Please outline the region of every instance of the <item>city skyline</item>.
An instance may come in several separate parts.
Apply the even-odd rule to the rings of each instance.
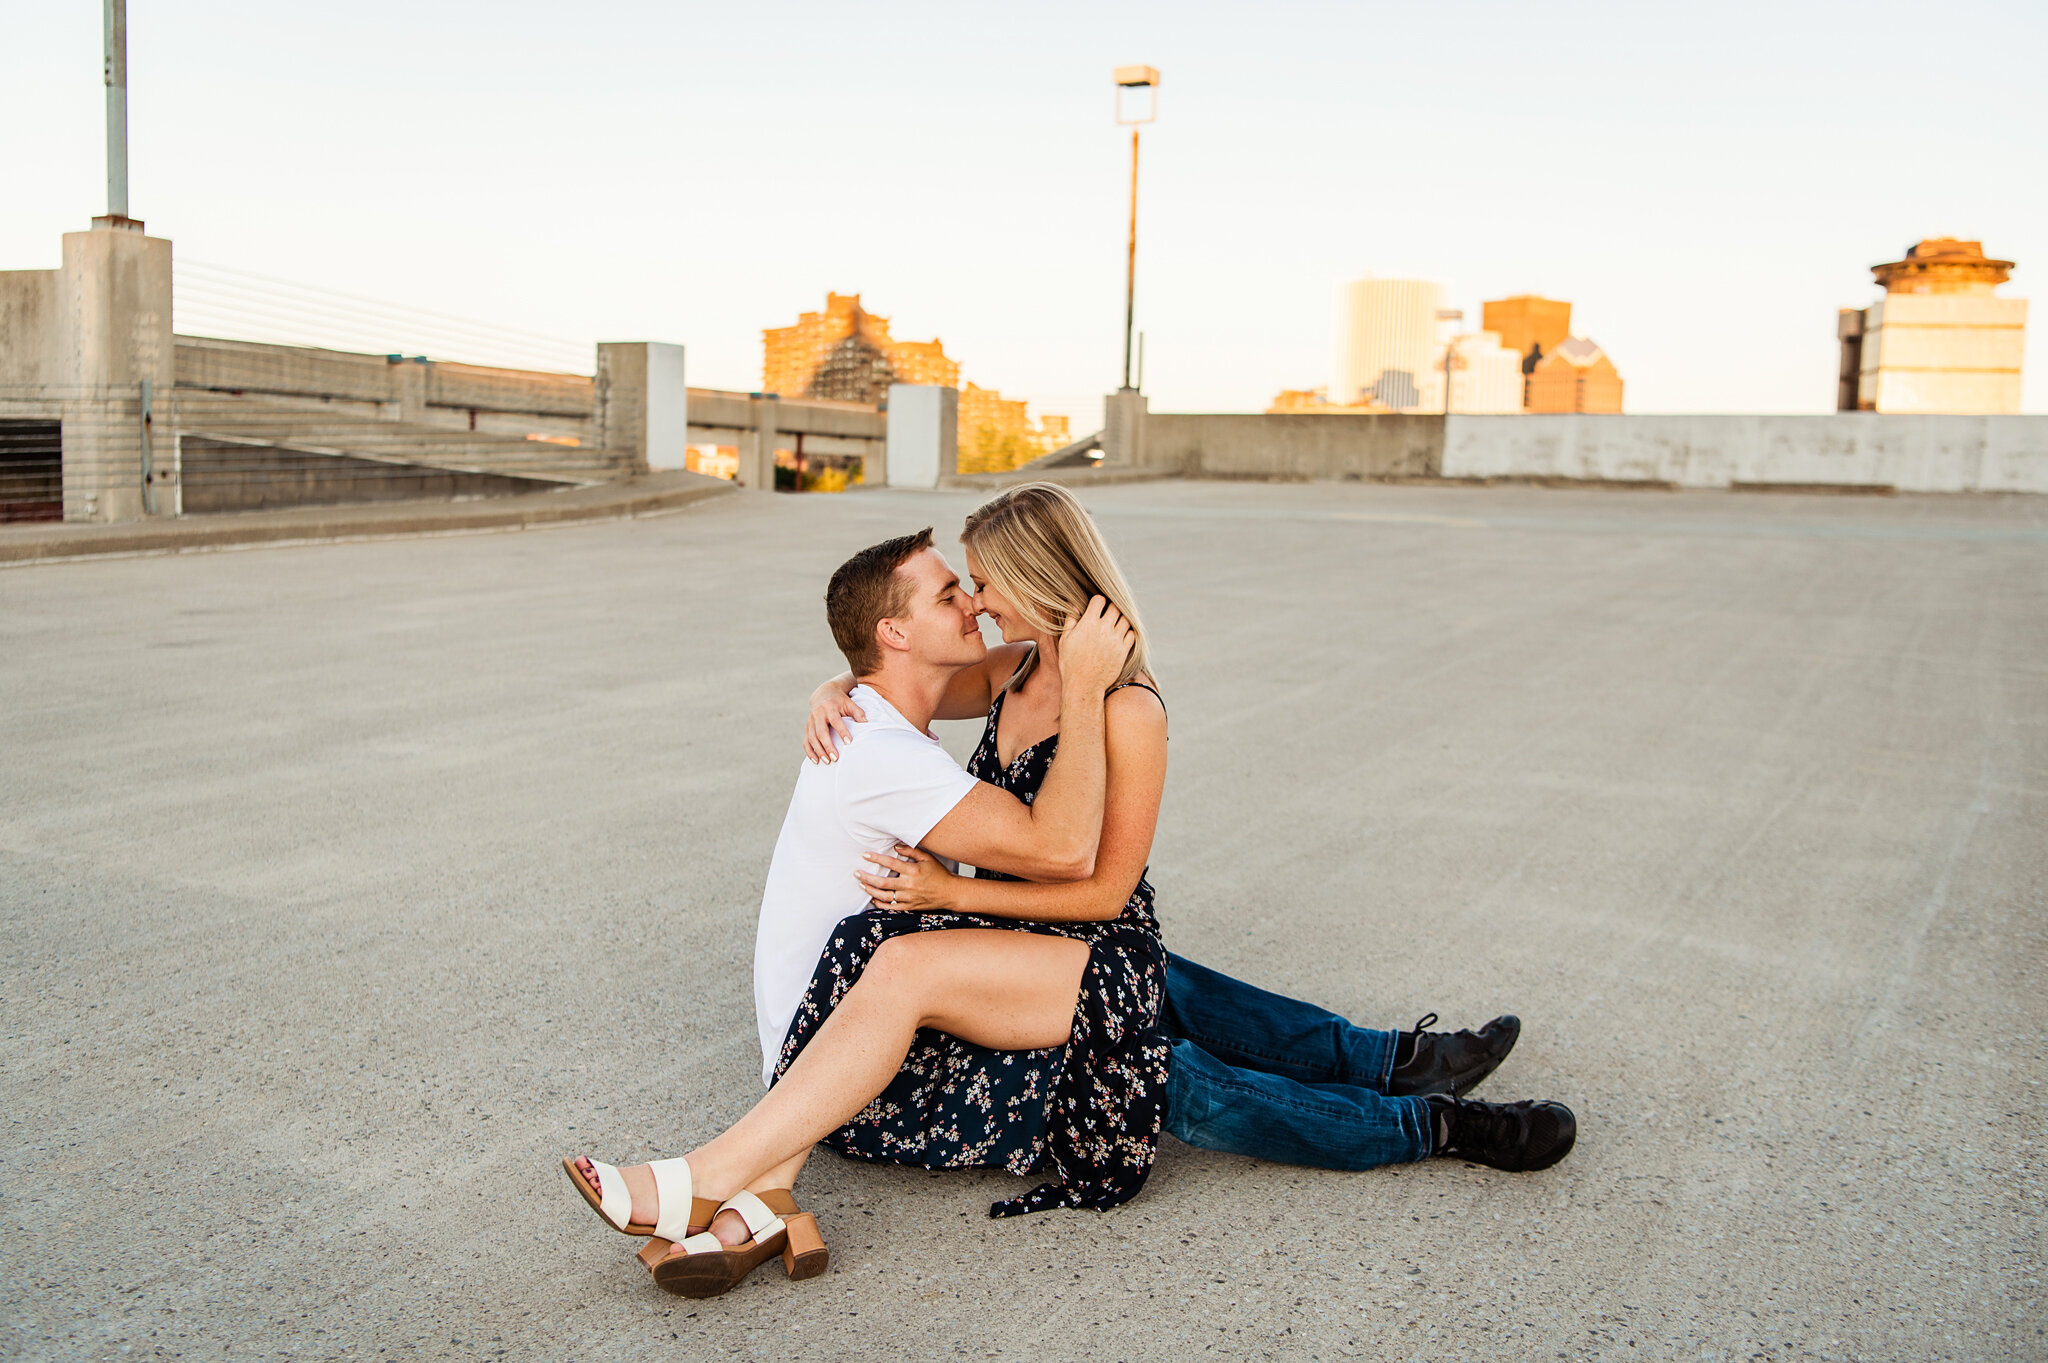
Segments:
[[[1235,9],[1047,10],[1045,21],[1013,33],[996,18],[904,7],[882,32],[828,7],[799,8],[770,34],[729,13],[599,4],[567,30],[541,6],[508,5],[486,26],[452,5],[415,5],[402,31],[318,12],[135,0],[130,9],[134,211],[189,258],[575,340],[644,336],[690,346],[692,382],[744,389],[760,371],[759,318],[795,315],[833,288],[884,298],[904,334],[943,336],[1012,394],[1092,430],[1118,366],[1126,145],[1111,121],[1109,69],[1142,60],[1165,72],[1159,122],[1147,132],[1140,215],[1138,327],[1147,334],[1146,386],[1159,410],[1249,410],[1329,369],[1331,288],[1365,272],[1442,279],[1473,330],[1482,300],[1529,292],[1572,300],[1587,334],[1625,363],[1631,411],[1832,411],[1836,384],[1835,312],[1879,298],[1868,270],[1925,237],[1980,239],[2020,266],[2006,292],[2026,299],[2048,250],[2048,190],[2028,168],[2048,160],[2048,102],[2036,69],[2048,25],[2035,7],[1978,3],[1936,17],[1905,7],[1744,8],[1697,19],[1604,6],[1574,7],[1576,22],[1488,7],[1450,49],[1423,18],[1386,11],[1268,10],[1248,44]],[[0,267],[49,268],[58,236],[102,210],[98,8],[70,5],[11,15],[0,79],[14,182],[0,225]],[[878,128],[917,126],[916,146],[858,157],[817,129],[844,125],[851,109]],[[1897,24],[1970,27],[2002,36],[1967,51],[1894,41]],[[1563,162],[1542,151],[1549,118],[1567,119],[1588,155]],[[2048,373],[2028,364],[2021,410],[2048,411]],[[1858,103],[1847,124],[1843,88],[1912,91]]]

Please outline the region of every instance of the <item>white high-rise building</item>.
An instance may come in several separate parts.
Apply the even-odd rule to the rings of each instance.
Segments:
[[[1497,414],[1521,412],[1523,404],[1523,376],[1518,352],[1504,348],[1497,332],[1483,331],[1456,336],[1447,347],[1452,359],[1451,412],[1474,414]]]
[[[1436,281],[1366,277],[1339,286],[1335,368],[1328,396],[1332,403],[1347,405],[1370,399],[1396,411],[1441,410],[1441,377],[1445,340],[1438,312],[1444,308],[1445,287]]]

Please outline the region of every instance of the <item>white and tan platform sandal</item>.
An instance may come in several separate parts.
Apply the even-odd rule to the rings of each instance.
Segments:
[[[594,1211],[612,1228],[633,1236],[658,1236],[680,1244],[692,1238],[693,1227],[707,1230],[720,1207],[712,1199],[693,1197],[693,1179],[687,1160],[680,1158],[651,1161],[648,1166],[653,1175],[659,1207],[655,1224],[632,1222],[633,1200],[625,1179],[617,1167],[592,1159],[588,1160],[599,1180],[594,1188],[577,1167],[575,1157],[565,1157],[562,1164],[572,1183]]]
[[[638,1253],[659,1287],[686,1297],[705,1298],[726,1293],[757,1267],[780,1252],[788,1276],[796,1281],[816,1276],[826,1269],[829,1256],[812,1214],[801,1212],[788,1189],[771,1189],[758,1195],[744,1190],[716,1208],[717,1212],[731,1211],[742,1217],[751,1238],[744,1244],[727,1248],[710,1233],[691,1235],[677,1242],[657,1236]]]

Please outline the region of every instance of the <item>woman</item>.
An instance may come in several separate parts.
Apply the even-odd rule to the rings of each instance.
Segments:
[[[1478,1147],[1453,1097],[1428,1105],[1420,1094],[1462,1092],[1490,1072],[1514,1041],[1513,1018],[1453,1037],[1373,1032],[1174,958],[1175,1000],[1145,873],[1164,783],[1167,723],[1130,591],[1088,515],[1064,488],[1037,483],[1011,489],[971,515],[963,532],[976,607],[1002,627],[1005,644],[952,678],[937,716],[988,718],[969,771],[1030,801],[1058,745],[1063,672],[1101,664],[1100,638],[1070,624],[1094,595],[1108,599],[1128,630],[1128,654],[1103,671],[1108,799],[1093,874],[1070,884],[1032,884],[984,871],[963,879],[912,847],[859,876],[877,900],[891,904],[846,920],[828,945],[784,1044],[772,1092],[733,1129],[684,1158],[621,1170],[587,1160],[565,1161],[582,1194],[616,1229],[657,1236],[641,1254],[663,1285],[699,1296],[722,1290],[779,1249],[794,1277],[823,1268],[823,1245],[788,1193],[813,1141],[853,1157],[931,1167],[1051,1168],[1060,1178],[990,1210],[1006,1216],[1053,1206],[1114,1207],[1137,1193],[1151,1164],[1171,1087],[1175,1133],[1199,1145],[1349,1169],[1455,1151],[1513,1168]],[[832,761],[831,730],[851,708],[849,676],[820,687],[806,741],[813,757]]]
[[[1023,1175],[1047,1162],[1061,1178],[991,1208],[991,1215],[1008,1216],[1059,1206],[1107,1209],[1135,1196],[1149,1170],[1163,1116],[1167,1043],[1156,1029],[1165,1000],[1166,957],[1145,872],[1163,793],[1167,752],[1166,712],[1150,670],[1146,635],[1124,577],[1085,509],[1063,487],[1029,483],[1001,494],[969,516],[962,532],[975,609],[1000,626],[1005,642],[954,676],[934,718],[988,717],[968,772],[1030,803],[1044,780],[1058,746],[1063,683],[1061,633],[1091,597],[1104,597],[1131,627],[1132,645],[1105,698],[1106,810],[1092,875],[1072,883],[1036,884],[986,869],[962,879],[925,851],[902,846],[857,876],[879,907],[844,924],[829,944],[782,1051],[786,1068],[880,944],[905,934],[977,926],[1060,936],[1089,944],[1089,976],[1078,1002],[1075,1032],[1062,1046],[1018,1054],[995,1051],[939,1029],[921,1031],[899,1074],[867,1111],[820,1142],[851,1157],[931,1168],[1002,1167]],[[806,750],[833,761],[830,724],[864,716],[848,698],[855,679],[844,673],[816,693]]]

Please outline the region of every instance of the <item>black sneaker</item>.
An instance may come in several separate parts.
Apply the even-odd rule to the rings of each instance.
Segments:
[[[1518,1040],[1521,1024],[1518,1016],[1500,1015],[1477,1031],[1464,1030],[1453,1033],[1430,1033],[1422,1030],[1438,1021],[1433,1012],[1420,1019],[1408,1037],[1413,1053],[1393,1070],[1386,1091],[1389,1096],[1464,1095],[1490,1075],[1508,1055]]]
[[[1461,1099],[1448,1095],[1433,1095],[1425,1098],[1433,1118],[1435,1146],[1431,1154],[1463,1159],[1505,1171],[1524,1172],[1546,1169],[1563,1159],[1575,1144],[1576,1122],[1570,1109],[1554,1101],[1525,1100],[1503,1104]]]

